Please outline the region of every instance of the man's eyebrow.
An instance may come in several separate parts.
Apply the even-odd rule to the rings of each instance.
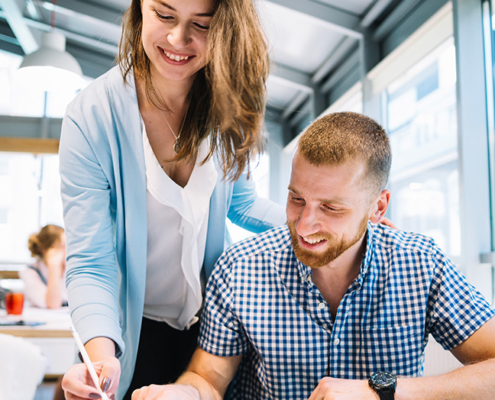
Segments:
[[[300,195],[300,194],[296,189],[295,190],[293,186],[289,184],[288,189],[288,190],[293,192],[298,195]]]
[[[175,12],[177,12],[177,10],[173,7],[165,2],[160,0],[154,0],[155,3],[158,3],[167,8]],[[195,16],[204,17],[211,17],[213,16],[213,12],[211,13],[201,13],[195,14]]]
[[[347,208],[348,204],[342,200],[337,198],[337,199],[330,200],[328,199],[317,199],[322,203],[329,204],[333,204],[340,205]],[[289,185],[288,188],[289,191],[293,192],[297,195],[303,197],[292,185]]]

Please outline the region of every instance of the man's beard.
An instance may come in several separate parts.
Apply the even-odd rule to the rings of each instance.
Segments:
[[[315,251],[308,250],[302,247],[299,241],[299,236],[296,231],[294,221],[287,221],[291,236],[291,239],[294,250],[296,256],[303,264],[312,268],[319,268],[329,264],[337,258],[361,239],[367,229],[368,218],[367,216],[361,221],[355,236],[349,240],[335,238],[335,237],[326,233],[319,233],[314,236],[320,239],[327,239],[327,248],[323,253]]]

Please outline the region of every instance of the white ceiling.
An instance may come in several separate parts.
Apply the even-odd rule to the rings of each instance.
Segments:
[[[282,115],[287,115],[287,108],[296,108],[314,93],[335,67],[345,62],[351,50],[356,48],[365,28],[378,18],[383,11],[402,1],[413,2],[417,0],[256,0],[260,16],[268,37],[273,68],[267,84],[268,92],[268,106]],[[51,10],[55,9],[55,28],[67,36],[67,50],[77,57],[87,75],[96,75],[111,67],[117,48],[121,30],[120,26],[123,13],[130,4],[130,0],[103,0],[97,1],[69,0],[57,0],[54,8],[51,0],[0,0],[0,47],[15,48],[12,44],[18,44],[17,51],[22,48],[26,52],[32,51],[39,39],[40,32],[50,30]]]
[[[324,21],[273,3],[265,2],[258,9],[270,44],[272,60],[276,62],[307,73],[314,73],[344,36],[334,31]]]

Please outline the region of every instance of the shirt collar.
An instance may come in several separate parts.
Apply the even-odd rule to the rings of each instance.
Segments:
[[[366,237],[366,248],[360,268],[360,272],[355,281],[359,286],[361,286],[368,273],[372,261],[372,257],[374,250],[374,238],[376,226],[369,221],[368,220],[367,232],[365,233]]]

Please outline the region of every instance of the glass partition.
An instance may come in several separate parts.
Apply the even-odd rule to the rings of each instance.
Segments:
[[[495,105],[495,79],[494,81],[495,63],[495,0],[483,0],[483,20],[485,64],[487,95],[487,120],[488,132],[490,175],[490,194],[491,202],[490,206],[491,210],[491,240],[492,238],[491,248],[492,254],[495,250]],[[495,304],[495,266],[492,262],[492,282],[493,304]]]
[[[11,53],[0,51],[0,115],[39,117],[45,116],[53,118],[61,118],[65,115],[65,110],[70,101],[74,98],[77,92],[73,91],[48,93],[28,87],[18,80],[15,73],[22,61],[22,57]],[[92,79],[84,76],[87,85],[94,79]]]
[[[0,156],[0,213],[0,264],[18,264],[27,263],[31,260],[27,245],[30,234],[36,232],[43,226],[49,223],[63,226],[62,209],[60,194],[60,180],[58,170],[58,155],[36,155],[25,153],[10,153],[2,152]]]
[[[461,255],[459,187],[457,141],[456,88],[455,50],[453,39],[450,38],[388,86],[385,94],[386,100],[386,125],[390,138],[393,156],[393,161],[389,185],[392,192],[390,216],[399,229],[417,232],[433,237],[437,243],[455,263]]]

